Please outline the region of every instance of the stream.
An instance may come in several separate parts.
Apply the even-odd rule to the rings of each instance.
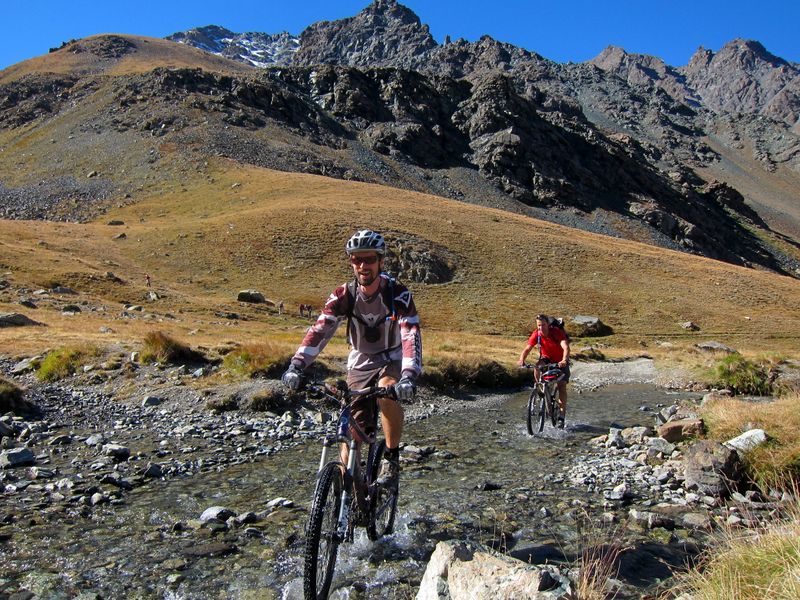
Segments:
[[[403,441],[421,452],[404,451],[398,514],[394,534],[372,544],[360,529],[353,544],[341,546],[331,598],[413,598],[430,555],[439,540],[464,539],[478,541],[533,563],[552,561],[568,566],[588,537],[607,534],[592,524],[605,509],[601,495],[573,486],[562,474],[586,448],[586,440],[615,428],[653,423],[650,410],[690,396],[647,385],[613,385],[581,393],[571,390],[566,428],[529,436],[523,419],[528,392],[474,401],[476,406],[406,424]],[[131,491],[119,505],[96,506],[90,518],[47,515],[26,524],[0,547],[0,582],[19,581],[41,598],[297,599],[302,597],[303,530],[312,492],[320,445],[311,438],[306,443],[259,460],[200,475],[155,482]],[[264,514],[271,500],[288,499],[257,522],[230,529],[199,527],[197,520],[208,506],[226,506],[238,514],[249,512]],[[629,583],[645,588],[670,573],[654,563],[653,571],[632,574]]]

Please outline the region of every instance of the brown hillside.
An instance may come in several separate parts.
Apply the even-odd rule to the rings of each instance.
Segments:
[[[101,34],[69,42],[57,50],[13,65],[0,72],[0,83],[8,83],[28,75],[48,73],[79,76],[100,74],[121,75],[143,73],[158,67],[171,68],[199,68],[207,71],[225,73],[251,72],[255,70],[247,65],[210,54],[192,47],[163,39],[121,34]]]
[[[666,339],[683,345],[712,338],[747,350],[796,350],[800,327],[800,281],[628,241],[582,232],[523,216],[391,188],[236,166],[224,161],[212,166],[214,178],[187,182],[184,188],[117,209],[99,221],[85,225],[45,222],[0,221],[0,265],[13,289],[46,287],[56,282],[72,286],[81,296],[63,301],[87,300],[87,309],[69,318],[50,308],[23,310],[15,302],[22,293],[0,292],[0,312],[23,312],[50,327],[0,331],[0,344],[7,348],[31,346],[50,346],[63,334],[64,338],[131,341],[153,327],[197,336],[195,341],[213,345],[227,340],[243,342],[271,338],[294,345],[309,322],[285,315],[279,318],[270,308],[238,304],[235,299],[239,289],[256,288],[275,301],[284,300],[293,314],[298,302],[310,302],[318,309],[333,286],[348,278],[342,243],[355,228],[373,227],[386,233],[396,249],[399,242],[448,259],[454,275],[449,283],[427,284],[407,280],[416,297],[430,340],[447,340],[449,346],[475,339],[476,353],[506,359],[529,330],[531,315],[538,310],[566,316],[594,314],[612,326],[617,334],[603,341],[615,347],[636,348]],[[150,317],[121,318],[124,302],[145,304]],[[144,273],[150,273],[161,300],[145,302]],[[688,334],[680,324],[692,319],[702,331]],[[111,337],[96,333],[102,324],[115,330]],[[105,272],[112,271],[125,283],[112,283]],[[124,226],[106,225],[110,219],[123,220]],[[239,320],[220,316],[235,311]],[[112,239],[124,231],[125,239]]]

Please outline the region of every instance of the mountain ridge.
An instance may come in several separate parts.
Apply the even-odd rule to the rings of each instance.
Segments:
[[[0,143],[17,144],[25,129],[54,127],[63,121],[65,133],[85,129],[86,143],[130,144],[132,165],[126,170],[157,181],[160,150],[143,157],[140,148],[143,134],[192,159],[192,153],[215,155],[259,166],[379,183],[507,209],[583,228],[787,273],[800,273],[795,192],[800,184],[800,146],[786,124],[768,115],[718,115],[679,90],[689,88],[684,75],[658,61],[610,49],[602,62],[559,65],[534,53],[484,36],[475,43],[458,40],[438,46],[417,16],[397,2],[375,2],[351,19],[318,23],[304,31],[306,43],[290,56],[310,64],[255,68],[250,60],[215,57],[213,68],[176,65],[170,53],[187,45],[164,41],[159,60],[151,57],[123,74],[109,62],[105,71],[60,78],[38,71],[35,77],[0,71],[6,101],[0,105]],[[16,210],[9,202],[38,192],[9,166],[0,169],[0,207],[11,206],[13,214],[42,214]],[[106,175],[120,195],[135,196],[137,184],[127,174]],[[752,154],[749,178],[737,178],[732,159],[746,147]],[[56,61],[75,54],[75,45],[68,44],[44,59]],[[77,122],[76,102],[95,112],[91,122]],[[118,59],[120,65],[139,55],[143,42],[132,40],[137,49]],[[758,195],[762,180],[771,184],[769,195]],[[727,177],[745,190],[746,196],[725,181]],[[46,164],[32,175],[48,173]],[[786,62],[784,79],[793,72]]]

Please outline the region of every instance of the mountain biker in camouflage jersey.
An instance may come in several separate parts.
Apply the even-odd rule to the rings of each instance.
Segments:
[[[356,281],[340,285],[332,292],[314,325],[309,329],[282,378],[285,385],[291,389],[299,388],[302,371],[313,362],[331,338],[343,320],[348,320],[348,339],[352,348],[347,361],[347,384],[350,389],[362,389],[375,385],[387,387],[393,386],[398,400],[409,400],[415,395],[415,380],[421,372],[422,349],[418,314],[410,290],[382,272],[386,248],[383,235],[370,230],[359,230],[347,241],[346,248]],[[399,474],[399,452],[404,416],[402,407],[398,401],[386,397],[377,399],[387,448],[380,479],[395,485]],[[352,413],[359,426],[368,434],[373,422],[373,402],[355,402]]]

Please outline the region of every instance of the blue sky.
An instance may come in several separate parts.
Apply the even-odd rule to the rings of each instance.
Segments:
[[[474,41],[484,34],[526,48],[558,62],[581,62],[592,58],[610,44],[635,52],[659,56],[672,66],[684,66],[699,45],[715,51],[736,37],[759,40],[771,53],[800,64],[800,0],[567,0],[495,0],[400,0],[428,24],[435,39],[441,43],[446,35]],[[263,0],[170,1],[130,0],[92,1],[79,0],[37,1],[4,0],[0,8],[4,23],[0,45],[0,69],[43,53],[67,40],[99,33],[126,33],[158,37],[199,26],[217,24],[237,32],[251,31],[300,33],[307,25],[320,20],[335,20],[357,14],[371,0],[298,0],[294,2]]]

